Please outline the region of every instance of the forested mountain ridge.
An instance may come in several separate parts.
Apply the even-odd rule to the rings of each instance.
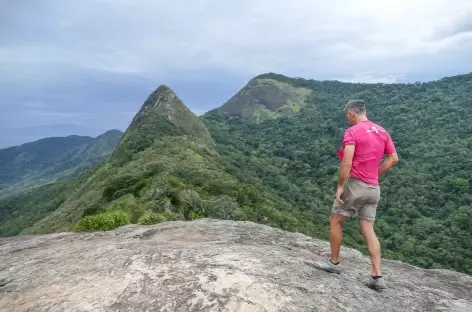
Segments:
[[[77,175],[81,172],[92,167],[100,162],[115,149],[122,136],[122,132],[117,130],[111,130],[95,138],[80,136],[55,137],[42,139],[37,141],[4,149],[0,149],[0,194],[4,194],[16,192],[28,187],[34,187],[61,178],[69,178]]]
[[[333,199],[339,163],[336,156],[344,130],[348,127],[343,109],[345,104],[352,99],[361,99],[366,102],[369,118],[383,125],[391,134],[400,156],[400,164],[381,179],[382,187],[382,198],[379,206],[376,227],[380,236],[384,252],[387,257],[410,262],[423,267],[435,267],[452,268],[465,272],[472,273],[472,137],[472,74],[461,75],[425,83],[403,84],[366,84],[296,79],[274,74],[264,74],[258,78],[291,84],[295,88],[311,89],[311,94],[306,103],[295,116],[268,120],[258,124],[249,116],[236,116],[220,109],[213,110],[202,116],[217,145],[217,150],[240,175],[255,176],[299,209],[305,217],[327,234],[328,215]],[[365,251],[357,223],[353,221],[346,230],[346,244]]]
[[[251,183],[238,179],[227,170],[221,157],[215,152],[213,141],[203,122],[186,107],[172,90],[165,86],[161,86],[147,98],[125,133],[121,142],[111,156],[95,170],[85,177],[72,194],[53,212],[29,228],[23,230],[21,234],[32,234],[75,229],[82,230],[107,229],[129,223],[149,224],[167,220],[186,219],[194,219],[208,216],[225,219],[245,219],[265,220],[279,226],[286,224],[285,219],[294,219],[289,212],[290,205],[271,191],[256,182]],[[279,220],[273,221],[276,214]]]

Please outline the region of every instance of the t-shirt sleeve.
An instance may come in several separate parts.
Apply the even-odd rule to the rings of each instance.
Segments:
[[[389,133],[387,133],[387,140],[385,145],[384,154],[388,155],[391,154],[396,153],[396,149]]]
[[[355,145],[356,143],[355,137],[351,129],[347,129],[345,132],[343,139],[343,146],[348,145]]]

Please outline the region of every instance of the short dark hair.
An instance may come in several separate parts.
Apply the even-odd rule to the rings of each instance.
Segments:
[[[348,111],[352,112],[356,114],[363,114],[366,112],[366,108],[364,102],[361,100],[352,100],[348,102],[345,107],[345,112],[349,112]]]

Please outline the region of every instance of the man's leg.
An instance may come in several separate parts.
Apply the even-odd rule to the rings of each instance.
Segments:
[[[372,264],[372,276],[381,276],[381,249],[379,241],[375,233],[374,228],[374,221],[366,220],[361,218],[360,223],[362,234],[365,238]]]
[[[385,282],[381,274],[381,249],[379,241],[374,230],[374,225],[378,203],[380,199],[380,187],[365,186],[362,197],[365,201],[359,211],[360,225],[362,234],[365,238],[372,264],[372,276],[367,285],[369,287],[377,290],[381,290],[386,288]]]
[[[343,236],[343,223],[348,217],[340,214],[332,213],[330,219],[330,237],[331,255],[329,260],[319,261],[315,263],[316,267],[321,270],[332,273],[341,273],[340,258],[340,248],[342,244]]]
[[[329,260],[320,261],[315,263],[315,266],[321,270],[333,273],[341,273],[340,260],[340,249],[343,239],[343,226],[344,222],[348,217],[353,215],[355,212],[352,206],[352,191],[351,186],[352,182],[348,181],[345,186],[344,193],[342,197],[343,203],[339,203],[336,199],[333,203],[330,220],[330,240],[331,254]]]
[[[330,223],[330,238],[331,256],[331,260],[334,264],[338,264],[340,261],[340,249],[342,244],[343,238],[343,226],[344,222],[347,218],[346,216],[338,214],[331,214]]]

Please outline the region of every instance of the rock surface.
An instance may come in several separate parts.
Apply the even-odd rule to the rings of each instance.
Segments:
[[[0,240],[0,311],[330,311],[472,311],[472,277],[451,271],[419,269],[399,262],[383,261],[384,273],[389,289],[379,293],[366,287],[364,283],[370,272],[370,260],[354,250],[343,248],[342,253],[344,271],[339,275],[319,271],[311,265],[314,261],[327,258],[330,248],[327,242],[312,239],[300,234],[290,233],[248,222],[205,220],[189,222],[170,222],[146,227],[131,225],[110,232],[88,233],[62,233],[39,236],[19,236]]]

